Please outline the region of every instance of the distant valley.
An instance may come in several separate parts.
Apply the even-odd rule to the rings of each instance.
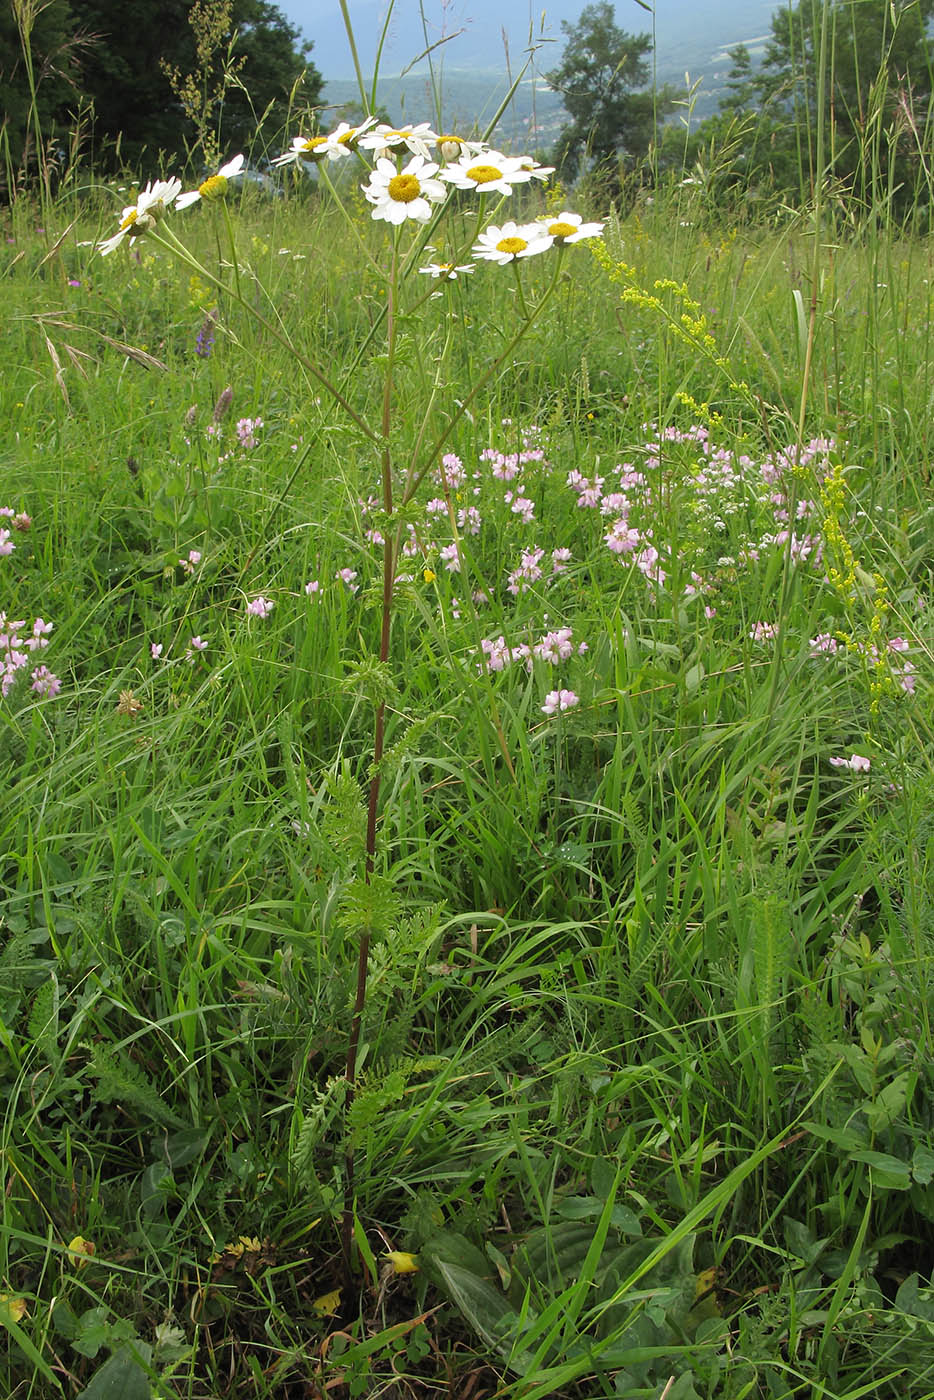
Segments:
[[[542,75],[558,63],[563,45],[560,19],[576,22],[583,5],[563,1],[545,13],[544,31],[540,8],[520,18],[524,6],[513,4],[508,9],[508,30],[504,31],[504,6],[497,0],[425,0],[426,25],[422,25],[418,4],[406,0],[393,11],[381,68],[377,98],[398,120],[422,118],[429,112],[436,121],[427,62],[412,64],[429,42],[434,43],[444,35],[456,35],[433,53],[442,93],[442,126],[483,130],[494,115],[509,86],[506,69],[514,76],[523,64],[531,28],[545,41],[534,56],[533,66],[497,129],[497,139],[545,149],[552,144],[566,119],[559,96],[549,88]],[[683,115],[698,122],[716,110],[730,67],[727,49],[743,41],[756,56],[764,49],[776,0],[741,0],[741,4],[710,0],[657,0],[654,17],[656,83],[669,83],[684,95]],[[326,0],[327,23],[319,23],[322,0],[291,0],[283,8],[314,42],[313,60],[326,78],[326,100],[339,106],[358,97],[347,40],[332,0]],[[370,71],[385,8],[380,0],[350,3],[365,75]],[[634,3],[616,0],[616,23],[633,33],[653,31],[653,15]]]

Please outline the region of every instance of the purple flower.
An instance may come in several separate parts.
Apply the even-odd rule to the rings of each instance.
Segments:
[[[210,357],[214,344],[214,330],[217,317],[217,310],[213,309],[207,313],[197,334],[195,352],[199,358],[206,358]]]
[[[561,688],[548,693],[541,708],[542,713],[549,717],[572,708],[579,704],[579,698],[573,691]]]
[[[849,759],[841,757],[832,757],[828,760],[832,766],[839,768],[847,768],[854,772],[869,772],[871,765],[870,758],[853,753]]]
[[[243,418],[236,423],[236,430],[241,447],[248,449],[254,448],[257,444],[256,432],[264,426],[262,418],[257,417],[257,419]]]
[[[248,615],[254,616],[264,619],[268,618],[275,605],[273,601],[263,596],[259,596],[246,604],[246,611]]]
[[[54,698],[61,688],[61,681],[45,666],[43,665],[33,670],[31,674],[32,685],[31,689],[40,695],[50,698]]]
[[[454,454],[450,453],[443,455],[441,467],[436,474],[435,478],[439,484],[444,486],[449,490],[458,490],[466,482],[466,474],[462,461]]]

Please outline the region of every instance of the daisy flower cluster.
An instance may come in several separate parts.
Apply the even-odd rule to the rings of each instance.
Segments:
[[[510,156],[482,142],[433,131],[427,122],[394,126],[371,117],[357,124],[342,122],[331,132],[294,136],[290,148],[272,161],[275,167],[329,165],[356,156],[368,172],[361,189],[375,219],[397,227],[407,223],[427,224],[456,191],[471,195],[505,197],[533,181],[545,182],[555,168],[539,164],[529,155]],[[475,258],[502,265],[602,235],[602,222],[586,222],[580,214],[566,210],[529,223],[506,222],[480,231],[471,251]],[[134,204],[124,208],[116,234],[98,244],[101,253],[110,253],[124,241],[154,229],[172,204],[177,211],[226,198],[230,184],[243,170],[244,156],[238,153],[193,190],[184,191],[178,178],[148,184]],[[448,282],[474,270],[474,264],[455,260],[430,263],[418,271]]]

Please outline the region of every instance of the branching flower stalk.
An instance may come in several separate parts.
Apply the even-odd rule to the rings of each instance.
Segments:
[[[240,171],[244,158],[237,155],[195,189],[182,194],[180,180],[160,181],[146,187],[134,205],[124,210],[117,233],[100,246],[108,254],[125,241],[145,235],[251,316],[334,401],[376,454],[381,484],[382,580],[379,639],[373,650],[373,740],[367,792],[362,886],[373,909],[379,898],[378,843],[387,697],[390,675],[395,573],[404,534],[404,512],[460,423],[489,383],[511,360],[516,348],[555,296],[568,243],[601,236],[603,224],[584,224],[579,215],[564,211],[557,220],[497,226],[484,219],[487,189],[499,192],[491,219],[515,186],[552,173],[528,157],[509,157],[476,143],[437,135],[422,124],[398,129],[377,125],[371,116],[354,129],[343,124],[327,136],[296,137],[279,165],[310,159],[321,166],[323,183],[369,263],[385,281],[386,299],[382,312],[381,405],[378,428],[351,401],[356,375],[346,374],[340,384],[295,346],[286,328],[265,316],[245,292],[232,218],[227,204],[228,180]],[[400,316],[410,317],[438,293],[415,286],[423,273],[445,288],[475,267],[464,262],[463,234],[447,241],[456,251],[451,261],[418,267],[428,243],[457,198],[469,198],[473,190],[480,208],[469,209],[473,229],[471,257],[503,266],[512,263],[518,313],[516,328],[467,394],[439,416],[439,408],[453,337],[449,319],[438,341],[432,373],[421,375],[421,404],[409,443],[401,444],[395,421],[401,364]],[[168,207],[183,209],[200,202],[222,202],[232,269],[232,285],[205,268],[167,223]],[[376,259],[323,163],[359,155],[370,178],[361,188],[372,209],[372,219],[392,225],[388,268]],[[366,1007],[369,955],[376,919],[358,910],[356,985],[349,1026],[344,1073],[345,1126],[356,1090],[358,1055]],[[353,1139],[344,1128],[344,1196],[340,1235],[346,1280],[351,1281],[355,1216]],[[552,275],[536,297],[517,264],[546,253],[553,258]],[[377,342],[374,326],[354,364]],[[500,732],[506,764],[512,764]]]

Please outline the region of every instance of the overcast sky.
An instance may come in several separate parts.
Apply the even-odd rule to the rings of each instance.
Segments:
[[[396,76],[426,48],[421,15],[423,7],[429,42],[455,35],[438,51],[448,67],[506,71],[503,31],[507,33],[513,73],[521,65],[531,29],[536,37],[550,39],[535,57],[539,73],[557,66],[565,43],[560,21],[577,22],[587,0],[553,0],[543,13],[542,0],[422,0],[395,0],[381,70],[388,78]],[[714,65],[714,56],[735,43],[752,41],[768,32],[770,14],[788,0],[653,0],[658,70],[670,74],[674,66],[680,78],[687,67],[695,79]],[[353,77],[353,67],[338,0],[276,0],[285,15],[314,43],[313,60],[326,79]],[[371,75],[379,35],[389,0],[348,0],[364,77]],[[615,0],[615,22],[631,33],[653,32],[653,13],[635,0]]]

